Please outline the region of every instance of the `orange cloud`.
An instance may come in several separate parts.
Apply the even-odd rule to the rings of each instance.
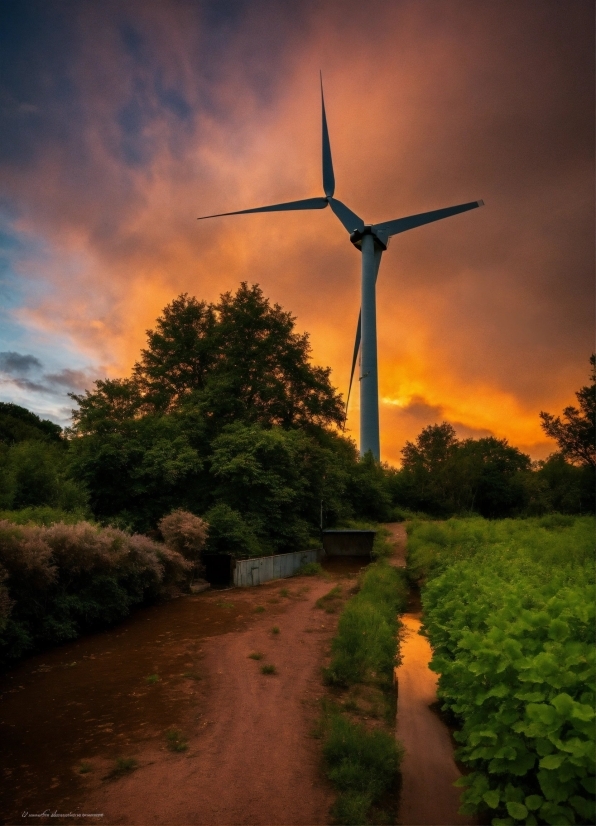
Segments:
[[[128,372],[163,306],[182,291],[211,301],[243,280],[260,283],[268,297],[296,314],[298,329],[310,331],[315,362],[332,366],[334,383],[346,394],[359,301],[359,255],[330,210],[223,218],[197,223],[200,215],[321,194],[318,68],[323,68],[338,197],[371,222],[483,197],[485,208],[395,237],[383,260],[377,287],[383,459],[397,464],[401,447],[427,424],[443,418],[456,423],[462,433],[495,434],[542,457],[553,449],[539,428],[539,409],[560,410],[584,379],[591,342],[591,247],[590,128],[580,124],[588,90],[573,85],[584,67],[577,47],[560,39],[561,26],[582,44],[582,15],[550,4],[545,15],[534,5],[496,1],[477,4],[432,0],[370,6],[381,22],[367,38],[360,5],[304,5],[299,31],[281,25],[284,50],[256,55],[250,40],[269,42],[262,30],[263,3],[250,8],[226,41],[217,77],[209,79],[198,70],[194,56],[208,44],[209,30],[197,24],[190,6],[158,3],[133,6],[148,57],[135,62],[117,37],[115,22],[92,7],[80,11],[82,49],[72,70],[81,94],[83,128],[68,141],[43,148],[29,167],[6,169],[9,190],[25,206],[15,228],[44,238],[49,249],[43,268],[22,262],[22,278],[52,286],[21,312],[28,322],[70,337],[115,375]],[[135,103],[142,124],[133,137],[142,156],[137,164],[123,157],[122,111]],[[177,120],[159,98],[155,78],[159,69],[162,86],[178,89],[193,114]],[[352,436],[358,434],[358,398],[354,398],[348,423]]]

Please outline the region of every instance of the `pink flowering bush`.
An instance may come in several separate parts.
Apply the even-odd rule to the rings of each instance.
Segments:
[[[86,522],[70,525],[59,522],[48,527],[31,525],[22,526],[0,519],[0,664],[7,664],[28,652],[76,637],[85,632],[98,630],[122,619],[135,606],[155,598],[186,582],[193,565],[174,549],[142,535],[132,535],[113,527],[101,528]]]
[[[191,513],[178,508],[158,522],[158,526],[167,547],[177,552],[189,560],[197,563],[205,546],[208,532],[208,526],[206,522]]]

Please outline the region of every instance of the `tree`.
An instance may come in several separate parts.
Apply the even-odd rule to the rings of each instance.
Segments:
[[[566,407],[563,412],[563,419],[541,411],[542,427],[546,434],[557,442],[561,454],[575,464],[588,466],[596,470],[596,353],[590,357],[591,371],[590,376],[591,384],[583,387],[575,394],[579,404],[579,408],[572,406]]]

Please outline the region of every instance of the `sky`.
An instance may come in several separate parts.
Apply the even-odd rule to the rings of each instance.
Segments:
[[[485,207],[395,236],[383,258],[377,290],[382,459],[399,465],[401,448],[427,425],[449,421],[461,438],[494,435],[541,459],[556,449],[540,428],[539,411],[560,412],[587,379],[594,342],[594,9],[591,0],[396,0],[390,2],[231,0],[2,0],[0,11],[0,398],[67,425],[73,404],[67,393],[92,389],[95,379],[128,375],[163,307],[183,291],[211,302],[243,281],[260,284],[266,296],[296,316],[296,330],[309,332],[314,363],[332,367],[332,383],[346,396],[360,296],[360,256],[331,210],[238,216],[197,222],[199,216],[322,195],[319,74],[322,70],[338,197],[369,224],[483,198]],[[358,393],[351,399],[346,432],[358,440]]]

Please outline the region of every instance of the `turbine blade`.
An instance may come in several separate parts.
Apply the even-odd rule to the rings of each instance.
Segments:
[[[326,196],[332,197],[335,190],[335,182],[328,129],[324,102],[322,78],[322,73],[320,73],[322,114],[322,162],[323,188]]]
[[[352,233],[356,230],[362,231],[365,225],[362,219],[353,212],[339,200],[330,197],[327,199],[333,211],[348,232]]]
[[[207,218],[220,217],[242,214],[270,212],[300,210],[321,209],[327,206],[327,199],[322,197],[317,197],[272,205],[249,209],[205,216],[201,216],[196,220],[203,220]]]
[[[345,421],[347,418],[348,408],[351,392],[356,364],[360,345],[361,335],[361,312],[360,310],[358,321],[352,362],[349,386],[346,403],[344,423],[345,428]]]
[[[458,214],[484,205],[483,200],[477,201],[406,217],[373,225],[373,232],[378,230],[385,233],[390,236],[412,229],[416,227]]]

